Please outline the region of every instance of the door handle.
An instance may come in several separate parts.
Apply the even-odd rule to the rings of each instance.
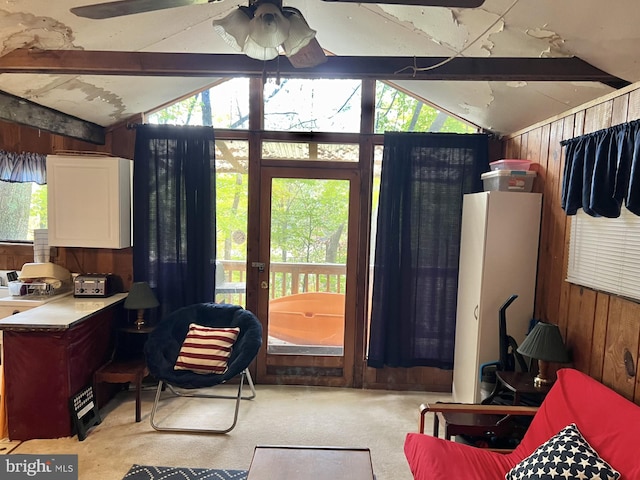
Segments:
[[[251,265],[253,268],[257,268],[260,273],[263,273],[265,269],[265,263],[263,262],[252,262]]]
[[[475,319],[478,320],[479,316],[478,318],[479,307],[477,304],[474,309],[474,313],[473,314]]]

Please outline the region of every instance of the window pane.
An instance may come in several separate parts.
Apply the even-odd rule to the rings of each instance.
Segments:
[[[332,144],[310,143],[278,142],[268,142],[264,141],[262,145],[262,157],[266,159],[316,160],[329,161],[352,162],[358,162],[359,158],[359,146],[356,144]]]
[[[241,305],[245,305],[246,274],[247,224],[248,192],[248,141],[234,141],[216,140],[216,247],[217,251],[216,272],[216,301]]]
[[[265,130],[286,131],[343,132],[355,133],[360,131],[360,112],[361,84],[360,80],[294,79],[281,79],[278,85],[275,79],[269,79],[266,83],[264,89],[264,126]]]
[[[47,190],[46,185],[39,185],[35,183],[13,183],[0,181],[0,241],[33,241],[33,229],[47,228]]]
[[[249,111],[249,78],[236,78],[234,79],[226,80],[211,88],[156,112],[148,115],[147,122],[158,124],[195,125],[211,125],[216,128],[233,129],[248,129]]]
[[[374,129],[375,133],[394,132],[437,132],[460,133],[477,133],[477,127],[462,121],[430,105],[399,90],[393,86],[379,80],[376,84],[376,100],[375,123]]]
[[[268,328],[268,354],[278,354],[343,356],[344,348],[344,323],[348,229],[349,181],[343,180],[273,178],[272,183],[269,293],[270,297]]]

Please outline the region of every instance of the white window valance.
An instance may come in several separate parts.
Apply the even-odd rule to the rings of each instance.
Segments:
[[[25,152],[19,153],[0,150],[0,180],[3,181],[19,183],[30,182],[34,182],[41,185],[46,184],[46,155],[42,154]]]

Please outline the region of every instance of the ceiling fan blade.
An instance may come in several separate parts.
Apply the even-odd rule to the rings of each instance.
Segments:
[[[310,68],[326,62],[327,58],[322,48],[315,37],[308,44],[293,55],[287,57],[291,64],[296,68]]]
[[[104,19],[171,8],[196,4],[201,4],[208,3],[215,0],[118,0],[120,1],[109,2],[89,5],[71,8],[70,11],[74,14],[81,17],[93,19]]]
[[[330,2],[366,3],[381,4],[393,4],[417,6],[434,6],[458,8],[476,8],[482,5],[485,0],[323,0]]]

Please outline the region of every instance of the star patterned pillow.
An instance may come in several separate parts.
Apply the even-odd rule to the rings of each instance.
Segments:
[[[505,476],[505,480],[562,480],[569,479],[592,480],[618,480],[621,474],[614,470],[607,462],[603,460],[584,438],[574,424],[570,424],[535,450],[532,454],[513,467]]]

